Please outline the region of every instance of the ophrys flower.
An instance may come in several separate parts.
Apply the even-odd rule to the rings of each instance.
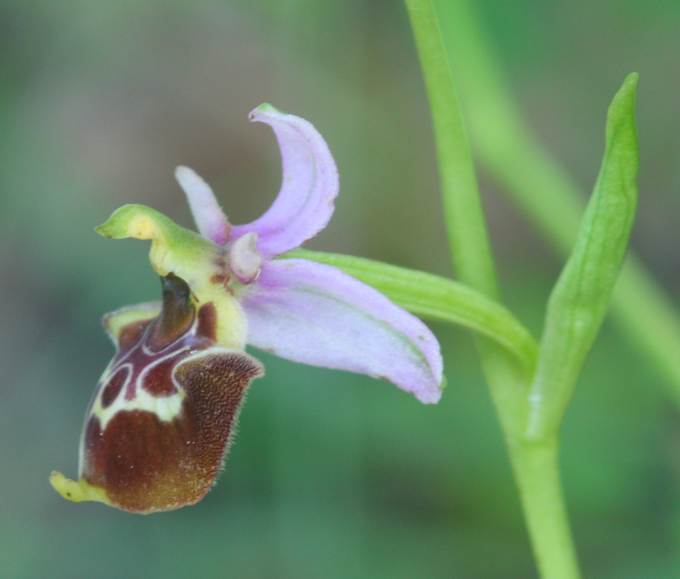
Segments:
[[[96,500],[128,511],[145,513],[176,508],[199,501],[213,485],[222,464],[242,401],[251,380],[262,374],[261,365],[244,351],[247,344],[297,362],[362,373],[386,379],[426,403],[438,402],[441,394],[442,363],[437,340],[423,323],[372,288],[330,266],[301,259],[275,259],[318,233],[330,221],[339,187],[337,169],[326,143],[310,123],[296,116],[281,113],[267,104],[251,112],[251,119],[271,125],[281,149],[284,182],[274,203],[260,218],[246,225],[231,226],[209,186],[193,170],[179,166],[175,176],[187,195],[200,235],[180,227],[156,210],[140,205],[125,205],[96,230],[106,237],[151,239],[150,261],[163,284],[163,302],[125,307],[104,317],[104,324],[118,351],[102,376],[87,413],[81,441],[78,482],[53,472],[51,483],[68,500]]]

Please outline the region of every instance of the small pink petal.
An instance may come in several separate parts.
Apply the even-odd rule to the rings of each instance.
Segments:
[[[254,281],[259,275],[262,265],[263,258],[257,250],[257,233],[248,233],[237,239],[231,246],[229,252],[229,261],[230,269],[242,283],[248,284]]]
[[[351,371],[389,380],[400,388],[413,394],[423,403],[437,403],[441,397],[442,361],[439,345],[435,337],[420,320],[396,305],[379,292],[335,268],[301,259],[286,259],[265,263],[258,280],[242,301],[249,323],[248,343],[287,359],[312,365]]]
[[[229,239],[231,227],[210,186],[193,170],[184,166],[177,166],[175,173],[176,180],[187,196],[191,211],[200,234],[207,239],[219,245],[224,245]]]
[[[258,248],[265,257],[271,257],[297,247],[326,227],[334,211],[334,200],[339,190],[339,180],[336,166],[327,144],[311,123],[299,117],[280,112],[270,105],[262,105],[251,112],[250,117],[251,121],[267,123],[272,127],[280,147],[283,177],[281,189],[272,206],[258,219],[248,224],[234,227],[233,231],[235,238],[250,232],[258,232],[259,239]]]

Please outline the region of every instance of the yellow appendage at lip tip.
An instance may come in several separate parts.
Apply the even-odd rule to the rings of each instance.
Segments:
[[[73,502],[82,502],[89,501],[100,502],[111,506],[111,504],[104,489],[93,485],[82,479],[75,481],[70,479],[58,471],[52,471],[49,480],[53,488],[64,498]]]

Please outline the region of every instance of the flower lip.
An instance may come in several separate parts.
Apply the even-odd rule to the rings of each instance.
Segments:
[[[262,375],[261,364],[243,352],[225,349],[215,344],[214,326],[209,317],[217,314],[211,304],[197,304],[192,296],[185,281],[171,273],[163,279],[163,306],[159,315],[151,319],[127,320],[117,330],[115,337],[119,346],[113,360],[105,370],[87,414],[81,441],[79,481],[71,481],[59,473],[53,473],[51,481],[56,490],[66,498],[76,501],[95,500],[130,512],[147,513],[174,509],[197,502],[210,490],[221,468],[245,393],[252,379]]]

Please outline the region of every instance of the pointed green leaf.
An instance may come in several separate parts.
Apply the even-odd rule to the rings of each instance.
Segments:
[[[537,372],[529,394],[530,410],[527,433],[530,438],[541,439],[553,433],[558,429],[586,357],[596,337],[608,308],[612,293],[626,252],[637,203],[636,177],[638,166],[638,156],[634,109],[638,75],[634,73],[628,76],[609,107],[606,131],[606,144],[603,162],[594,190],[581,223],[577,239],[571,255],[557,282],[549,300],[544,330],[540,345]]]

